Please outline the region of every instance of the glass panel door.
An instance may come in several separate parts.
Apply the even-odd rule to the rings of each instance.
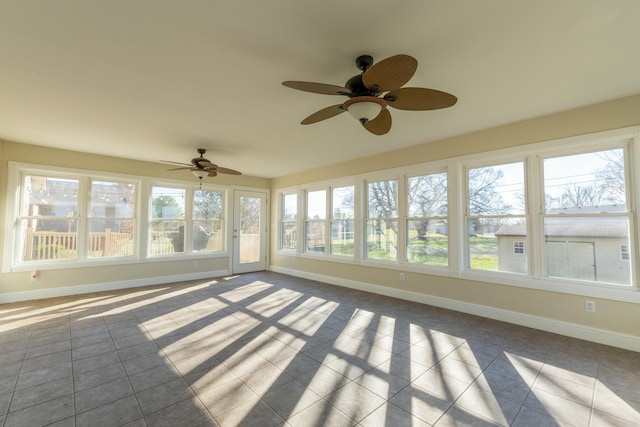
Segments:
[[[234,196],[233,263],[233,274],[255,271],[266,270],[266,229],[267,225],[266,216],[266,193],[243,191],[235,191]]]

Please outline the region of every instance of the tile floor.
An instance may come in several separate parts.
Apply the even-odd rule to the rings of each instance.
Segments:
[[[6,426],[340,426],[627,426],[640,425],[640,354],[441,309],[350,290],[273,273],[265,272],[121,291],[0,305],[0,425]]]

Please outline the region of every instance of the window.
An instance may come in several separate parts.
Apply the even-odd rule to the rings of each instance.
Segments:
[[[18,229],[20,253],[19,260],[23,262],[34,261],[38,262],[77,258],[79,211],[78,206],[79,180],[51,175],[36,175],[24,174],[22,181],[22,197],[19,214]]]
[[[522,255],[525,253],[524,250],[524,241],[514,241],[513,244],[513,253],[517,255]]]
[[[448,262],[447,215],[448,208],[447,203],[447,173],[437,173],[426,175],[410,177],[407,182],[408,208],[408,215],[406,223],[407,262],[446,266]]]
[[[156,255],[171,254],[177,252],[184,252],[185,235],[184,231],[185,221],[185,201],[186,189],[163,187],[159,187],[153,186],[151,192],[151,219],[149,223],[150,228],[149,237],[149,255]]]
[[[131,183],[100,180],[91,180],[91,192],[88,229],[88,254],[89,258],[104,257],[129,256],[134,255],[136,206],[136,186]]]
[[[297,237],[296,233],[297,225],[297,194],[293,193],[294,194],[286,194],[282,195],[281,219],[280,248],[284,250],[295,250],[297,246]]]
[[[342,187],[337,187],[332,189],[331,205],[331,245],[330,252],[334,255],[349,256],[353,257],[355,252],[354,235],[355,202],[354,195],[354,186],[346,186]]]
[[[625,151],[621,148],[546,158],[543,163],[545,209],[543,219],[545,246],[545,275],[552,277],[623,284],[630,284],[630,266],[622,257],[622,246],[629,247],[630,235],[629,229],[630,215],[627,209],[625,174]]]
[[[220,191],[214,191],[196,190],[194,193],[192,223],[191,248],[193,252],[203,252],[224,251],[224,238],[223,201],[224,193]]]
[[[562,283],[563,291],[574,288],[579,295],[588,292],[582,283],[632,285],[632,270],[637,268],[636,246],[639,221],[631,210],[633,193],[627,181],[636,159],[629,155],[640,141],[637,127],[588,136],[546,142],[405,167],[352,177],[357,185],[333,185],[309,182],[307,192],[299,191],[304,203],[284,190],[281,211],[281,249],[289,245],[295,250],[296,209],[299,204],[305,218],[297,226],[305,237],[304,252],[329,254],[334,261],[360,263],[367,260],[387,263],[384,268],[487,281],[519,286],[547,289]]]
[[[366,252],[367,258],[383,260],[398,260],[398,249],[398,182],[396,179],[372,182],[367,183],[367,197],[368,205],[366,223]]]
[[[319,190],[317,191],[311,191],[307,192],[305,229],[306,252],[325,252],[325,236],[326,214],[326,190]]]
[[[513,239],[526,242],[527,231],[525,201],[524,162],[512,163],[488,166],[468,169],[467,179],[468,197],[467,235],[468,249],[468,268],[479,270],[500,271],[518,273],[528,273],[526,256],[513,257],[512,245]]]
[[[46,173],[33,173],[27,170],[19,172],[21,186],[16,233],[16,245],[13,263],[50,263],[63,264],[70,261],[124,257],[135,257],[137,248],[136,243],[137,186],[134,182],[94,179],[76,174],[72,177],[60,172]],[[88,199],[81,196],[88,193]]]

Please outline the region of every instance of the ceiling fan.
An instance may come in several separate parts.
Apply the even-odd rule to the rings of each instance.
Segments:
[[[327,107],[316,112],[302,120],[301,124],[305,125],[315,123],[338,115],[347,111],[365,127],[370,132],[376,135],[383,135],[390,131],[392,120],[387,106],[403,110],[432,110],[452,107],[458,101],[455,96],[448,93],[432,89],[413,87],[402,88],[413,76],[417,68],[417,60],[409,55],[399,54],[373,64],[373,58],[369,55],[361,55],[356,60],[356,67],[363,72],[352,77],[345,83],[344,87],[335,85],[300,81],[284,81],[283,85],[290,88],[320,94],[348,96],[347,102]]]
[[[170,169],[167,171],[184,170],[189,169],[201,182],[204,177],[215,177],[219,173],[234,175],[241,175],[241,172],[231,169],[220,167],[203,157],[207,150],[200,148],[196,150],[201,156],[191,159],[191,164],[171,161],[161,160],[161,162],[180,165],[183,166]]]

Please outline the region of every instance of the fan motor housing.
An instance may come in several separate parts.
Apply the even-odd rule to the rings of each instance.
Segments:
[[[350,97],[371,96],[376,96],[379,94],[374,90],[370,89],[365,86],[362,79],[362,74],[359,74],[352,77],[345,83],[345,87],[350,90]]]

